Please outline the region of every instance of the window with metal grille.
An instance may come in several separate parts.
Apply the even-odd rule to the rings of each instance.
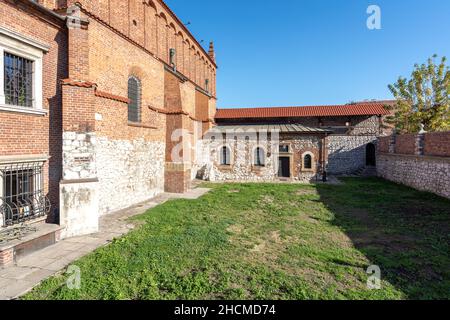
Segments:
[[[304,169],[312,169],[312,156],[308,154],[304,156]]]
[[[259,147],[258,146],[255,150],[255,158],[254,165],[257,166],[261,166],[259,167],[265,166],[265,162],[264,149]]]
[[[13,164],[0,167],[0,215],[3,221],[3,227],[9,226],[47,215],[50,210],[50,203],[44,194],[43,171],[42,163],[22,163],[20,164]]]
[[[130,77],[128,81],[128,97],[129,101],[128,108],[128,120],[131,122],[140,122],[141,120],[140,110],[141,98],[141,85],[139,79],[138,79],[134,77]]]
[[[5,104],[26,107],[33,107],[33,61],[5,52],[4,53],[4,86]]]
[[[224,146],[221,148],[221,152],[220,163],[222,165],[230,165],[230,151],[228,147]]]

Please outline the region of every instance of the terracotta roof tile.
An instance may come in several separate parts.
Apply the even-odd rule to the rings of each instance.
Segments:
[[[385,109],[385,105],[389,105],[394,103],[394,101],[375,101],[373,102],[360,102],[352,104],[342,105],[311,106],[295,107],[275,107],[253,108],[229,109],[218,109],[216,115],[215,119],[228,119],[261,118],[276,118],[299,117],[311,117],[346,116],[371,115],[385,115],[389,114],[389,111]]]

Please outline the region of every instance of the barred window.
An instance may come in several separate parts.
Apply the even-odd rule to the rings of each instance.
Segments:
[[[4,53],[4,86],[5,104],[26,107],[33,107],[33,61],[5,52]]]
[[[254,164],[255,166],[259,166],[261,167],[265,166],[265,153],[263,148],[259,147],[258,146],[255,150]]]
[[[130,77],[128,81],[128,97],[129,101],[128,108],[128,120],[131,122],[140,122],[141,120],[140,103],[141,105],[141,84],[139,80],[135,77]]]
[[[221,149],[220,160],[220,164],[223,165],[229,165],[231,164],[230,157],[230,151],[228,147],[227,146],[223,146]]]
[[[0,215],[3,221],[3,227],[5,227],[47,215],[50,210],[50,203],[44,194],[43,171],[42,163],[22,163],[20,164],[14,164],[0,167]]]

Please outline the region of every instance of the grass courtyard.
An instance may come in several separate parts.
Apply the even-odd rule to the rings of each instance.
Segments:
[[[29,299],[437,299],[450,299],[450,201],[428,193],[423,193],[379,179],[345,178],[343,185],[247,184],[206,185],[213,191],[198,200],[174,200],[157,207],[134,219],[140,226],[126,236],[74,263],[81,268],[81,289],[70,290],[66,285],[67,274],[61,274],[46,281],[22,298]],[[381,268],[382,289],[368,290],[366,268],[377,264]]]

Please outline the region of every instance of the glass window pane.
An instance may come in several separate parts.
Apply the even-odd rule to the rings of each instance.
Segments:
[[[33,107],[33,92],[32,88],[33,80],[33,61],[21,57],[5,52],[3,57],[4,61],[4,83],[5,103],[9,105],[14,105],[24,107]]]

